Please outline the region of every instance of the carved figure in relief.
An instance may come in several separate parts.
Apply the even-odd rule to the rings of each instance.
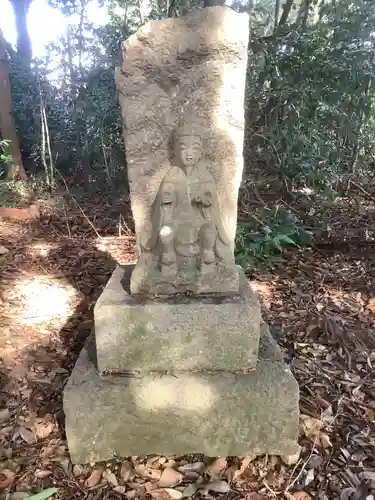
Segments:
[[[159,255],[159,268],[163,276],[175,276],[184,272],[184,267],[188,271],[194,269],[202,274],[214,272],[218,263],[233,264],[233,253],[230,246],[230,240],[222,222],[215,180],[207,167],[207,163],[202,157],[202,139],[198,129],[191,125],[184,125],[176,131],[174,144],[180,166],[172,166],[162,181],[153,207],[152,218],[152,233],[150,239],[144,246],[147,250],[157,250]]]

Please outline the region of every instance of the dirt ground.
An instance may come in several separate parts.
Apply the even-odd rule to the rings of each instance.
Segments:
[[[41,206],[40,217],[30,220],[0,219],[0,329],[0,498],[15,500],[53,487],[56,500],[101,499],[133,499],[178,500],[183,497],[261,500],[265,498],[365,500],[374,498],[375,478],[375,241],[357,237],[318,241],[312,250],[287,249],[284,263],[271,271],[251,273],[250,279],[262,305],[264,318],[271,326],[300,385],[301,437],[302,454],[295,465],[284,464],[279,457],[225,457],[215,460],[200,455],[180,457],[117,457],[109,462],[84,466],[72,466],[66,444],[62,406],[62,391],[84,342],[93,326],[93,307],[117,262],[135,259],[132,221],[123,219],[124,200],[115,204],[105,197],[78,206],[65,200],[53,208],[46,204]],[[352,227],[374,227],[375,215],[370,209],[363,220],[356,219]],[[350,226],[348,215],[342,211],[334,226]]]

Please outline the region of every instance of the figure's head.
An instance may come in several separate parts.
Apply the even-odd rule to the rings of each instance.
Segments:
[[[202,154],[202,142],[201,131],[197,126],[185,124],[176,130],[175,139],[175,143],[176,151],[178,154],[183,165],[188,167],[193,166],[197,163],[200,158]]]

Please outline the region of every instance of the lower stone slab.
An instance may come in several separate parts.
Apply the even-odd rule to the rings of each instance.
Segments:
[[[100,376],[93,362],[95,345],[92,336],[80,356],[64,391],[64,406],[68,444],[73,463],[95,462],[111,459],[114,455],[127,456],[144,454],[179,455],[190,453],[203,453],[209,456],[239,456],[255,454],[295,455],[298,451],[298,385],[289,369],[280,359],[280,354],[274,341],[263,341],[263,345],[267,344],[265,359],[260,358],[255,372],[242,374],[220,372],[212,373],[187,373],[171,375],[134,377]]]

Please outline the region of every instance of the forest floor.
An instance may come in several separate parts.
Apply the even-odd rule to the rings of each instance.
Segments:
[[[14,500],[55,487],[55,500],[102,499],[129,499],[179,500],[183,484],[185,497],[256,500],[279,498],[299,500],[319,499],[362,500],[374,498],[375,478],[375,240],[362,236],[375,227],[375,208],[372,194],[363,210],[353,205],[334,206],[330,213],[324,212],[331,220],[334,231],[328,239],[320,234],[313,249],[288,248],[284,263],[266,272],[252,272],[250,279],[262,305],[264,318],[271,326],[300,385],[301,436],[302,454],[295,465],[284,464],[279,457],[223,457],[213,462],[203,456],[118,458],[105,463],[74,467],[70,461],[64,431],[64,418],[62,410],[62,391],[84,342],[93,327],[93,307],[117,262],[134,260],[134,241],[131,222],[124,219],[124,199],[115,203],[108,197],[96,198],[95,202],[80,200],[80,206],[67,196],[40,207],[40,216],[28,221],[22,216],[0,217],[0,334],[0,498]],[[160,475],[168,489],[159,488]]]

